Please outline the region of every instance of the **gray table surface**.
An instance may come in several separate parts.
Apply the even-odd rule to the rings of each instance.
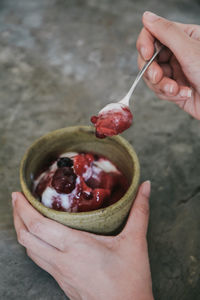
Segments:
[[[17,242],[12,220],[11,191],[20,190],[18,171],[20,160],[28,146],[38,137],[54,129],[77,124],[89,124],[90,116],[111,100],[122,98],[130,86],[137,72],[137,54],[135,44],[142,25],[141,17],[144,10],[151,10],[173,20],[188,23],[200,23],[200,1],[172,0],[108,1],[89,0],[85,1],[43,0],[1,0],[0,6],[0,179],[0,300],[16,299],[43,299],[67,299],[52,277],[34,264],[26,255],[24,249]],[[148,235],[150,258],[155,298],[161,300],[175,299],[188,300],[200,299],[200,281],[199,277],[200,263],[200,180],[200,123],[171,103],[158,100],[141,80],[134,96],[134,126],[123,134],[136,149],[141,163],[141,180],[151,179],[152,184],[150,225]]]

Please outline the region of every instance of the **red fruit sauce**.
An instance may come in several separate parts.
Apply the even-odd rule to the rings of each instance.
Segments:
[[[95,125],[96,131],[96,136],[99,138],[104,138],[107,136],[111,136],[116,135],[123,132],[123,131],[127,129],[131,126],[133,118],[133,116],[128,106],[118,104],[119,107],[116,110],[115,106],[112,110],[112,108],[100,111],[99,115],[97,116],[92,116],[91,118],[91,122]]]
[[[126,178],[112,162],[105,158],[105,157],[90,153],[74,153],[70,158],[70,160],[66,159],[68,153],[66,153],[66,157],[60,157],[53,163],[49,166],[47,170],[42,173],[34,180],[33,193],[45,206],[61,211],[76,212],[81,212],[95,210],[104,207],[106,207],[118,201],[125,193],[129,186]]]

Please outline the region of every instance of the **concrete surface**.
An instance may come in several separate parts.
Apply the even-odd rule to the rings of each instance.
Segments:
[[[90,116],[111,100],[121,98],[131,85],[137,72],[137,55],[135,43],[141,28],[141,17],[144,10],[151,10],[173,20],[189,23],[199,23],[200,1],[173,0],[165,1],[154,0],[124,1],[89,0],[85,1],[43,0],[0,0],[0,184],[0,299],[5,300],[16,299],[41,300],[67,299],[56,283],[49,275],[39,268],[27,257],[23,248],[17,242],[13,226],[10,194],[14,190],[20,190],[18,172],[20,160],[28,146],[38,137],[52,130],[70,125],[89,124]],[[135,92],[134,117],[134,126],[123,135],[134,145],[141,163],[142,180],[148,179],[152,180],[151,214],[148,238],[155,299],[164,300],[200,300],[200,180],[200,123],[189,116],[173,104],[158,100],[142,81]]]

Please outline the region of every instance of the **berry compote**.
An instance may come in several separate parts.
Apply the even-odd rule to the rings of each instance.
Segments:
[[[123,131],[127,129],[131,126],[133,118],[133,116],[128,106],[121,103],[111,103],[106,106],[99,112],[98,116],[93,116],[91,117],[91,121],[94,125],[96,129],[96,136],[99,138],[104,138],[107,136],[111,136],[116,135],[123,132]]]
[[[45,206],[59,211],[76,212],[82,212],[94,210],[111,205],[120,199],[125,193],[128,188],[128,182],[126,178],[112,162],[105,157],[90,153],[81,153],[69,152],[63,154],[35,179],[33,186],[33,193]]]

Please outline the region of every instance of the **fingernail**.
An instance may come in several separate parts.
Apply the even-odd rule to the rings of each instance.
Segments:
[[[140,50],[141,53],[143,58],[145,59],[146,55],[146,49],[143,45]]]
[[[146,181],[142,184],[141,188],[141,192],[145,197],[149,198],[150,194],[151,187],[151,183],[148,179],[148,181]]]
[[[159,18],[159,16],[149,11],[145,11],[147,12],[144,12],[143,16],[144,16],[146,21],[151,22],[153,22]]]
[[[12,194],[12,205],[14,206],[17,199],[17,194],[18,193],[14,192]]]
[[[172,94],[174,89],[174,86],[169,84],[166,84],[164,87],[164,91],[168,93]]]
[[[191,98],[192,96],[192,89],[181,89],[179,93],[181,97],[186,97]]]

